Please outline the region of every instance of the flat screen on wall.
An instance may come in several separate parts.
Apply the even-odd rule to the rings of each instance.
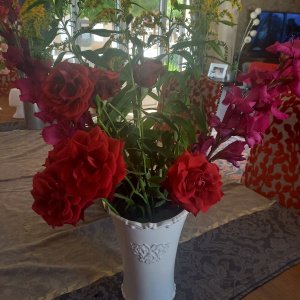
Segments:
[[[300,37],[300,13],[291,13],[277,12],[264,11],[259,15],[260,23],[256,28],[257,34],[253,39],[250,45],[250,51],[261,52],[265,51],[265,48],[273,44],[277,41],[280,42],[285,42],[293,38]]]

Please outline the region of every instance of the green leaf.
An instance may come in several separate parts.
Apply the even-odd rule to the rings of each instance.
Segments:
[[[143,122],[143,127],[144,131],[149,130],[158,122],[153,118],[146,118]]]
[[[184,132],[184,136],[187,138],[188,144],[191,144],[195,142],[195,136],[196,138],[195,129],[190,119],[191,118],[187,119],[174,115],[176,116],[171,116],[172,121],[176,124],[181,127]]]
[[[68,1],[55,0],[54,3],[55,14],[56,14],[59,19],[63,19],[65,13],[68,8],[68,4],[70,4],[66,2]],[[49,1],[45,1],[48,2],[49,4]]]
[[[138,38],[134,36],[130,36],[129,38],[130,40],[133,44],[134,45],[141,50],[143,50],[144,45],[143,41]]]
[[[42,5],[49,3],[49,1],[47,0],[37,0],[35,1],[27,7],[26,11],[24,12],[26,13],[32,9],[33,8],[37,6]]]
[[[194,118],[200,131],[204,133],[208,131],[207,125],[206,116],[202,109],[198,106],[194,105],[191,105],[191,111],[194,116]]]
[[[43,33],[43,34],[44,42],[43,40],[44,45],[50,45],[57,35],[58,28],[56,27],[58,26],[51,26],[54,27],[45,33]]]
[[[132,171],[128,171],[127,174],[132,174],[140,176],[143,176],[145,174],[142,172]]]
[[[211,41],[207,41],[208,44],[215,52],[220,58],[225,59],[224,56],[224,54],[223,54],[221,46],[215,41],[213,40],[209,40]]]
[[[106,206],[113,212],[117,215],[119,215],[118,211],[116,210],[106,198],[102,198],[101,200],[104,207],[105,209],[106,207]]]
[[[126,64],[121,71],[120,76],[120,81],[130,82],[131,80],[131,76],[132,76],[131,72],[131,68],[130,64]]]
[[[81,55],[88,60],[96,65],[96,66],[105,68],[109,68],[108,64],[111,60],[112,58],[117,57],[121,57],[125,59],[129,58],[128,57],[128,54],[124,51],[120,49],[108,48],[107,49],[87,50],[80,52]],[[98,55],[101,54],[103,55]]]
[[[150,96],[154,99],[158,101],[160,100],[159,96],[155,93],[154,93],[151,91],[149,91],[148,94]]]
[[[219,22],[229,26],[232,27],[237,25],[238,24],[227,20],[219,20]]]
[[[163,199],[159,201],[156,201],[155,204],[155,208],[161,207],[162,205],[166,203],[167,199]]]
[[[113,106],[125,116],[131,111],[131,102],[134,96],[135,98],[137,93],[136,88],[129,85],[128,85],[122,89],[116,96],[112,98],[111,103]],[[109,113],[109,114],[112,120],[114,120],[120,115],[114,110]]]
[[[169,100],[166,104],[164,108],[164,111],[170,113],[170,114],[185,113],[189,114],[189,108],[186,104],[181,101],[183,100],[178,100],[174,99],[176,100]]]
[[[188,48],[188,47],[201,46],[204,42],[205,44],[205,41],[201,39],[202,40],[197,40],[185,41],[179,42],[175,44],[170,48],[174,51],[181,49]]]
[[[127,27],[132,21],[134,18],[135,17],[131,14],[128,14],[126,17],[126,21],[125,19],[126,22]]]
[[[175,54],[179,55],[185,59],[190,65],[193,65],[194,63],[194,59],[193,55],[188,51],[186,50],[182,50],[180,51],[174,51],[173,54]]]
[[[167,56],[169,55],[166,53],[162,53],[164,54],[161,54],[155,57],[153,57],[154,59],[161,60]]]
[[[146,11],[147,9],[139,4],[135,2],[130,1],[129,4],[132,4],[137,6],[141,8]]]
[[[114,193],[114,197],[119,198],[125,200],[128,204],[133,205],[134,203],[132,199],[118,193]]]
[[[168,44],[169,40],[167,36],[163,35],[160,35],[153,34],[149,35],[149,37],[147,41],[147,45],[150,46],[152,42],[156,40],[156,39],[160,40],[160,39],[164,40],[165,43]]]
[[[120,31],[104,29],[94,29],[84,28],[75,33],[73,37],[75,39],[79,37],[79,36],[83,34],[88,33],[104,37],[109,37],[114,33],[120,33]]]
[[[97,66],[99,66],[103,65],[103,59],[93,51],[91,50],[85,50],[84,52],[83,50],[80,54],[85,58]]]
[[[147,115],[147,118],[152,118],[160,123],[161,123],[165,122],[169,127],[175,131],[178,131],[178,129],[176,125],[172,122],[171,118],[168,117],[164,114],[159,112],[155,112]]]
[[[174,8],[178,10],[183,10],[192,9],[192,6],[191,5],[183,4],[178,3],[178,1],[173,1],[175,2],[174,4]]]
[[[151,176],[148,181],[149,181],[149,182],[152,186],[159,187],[160,187],[162,181],[162,177],[158,176]]]
[[[60,52],[54,63],[54,66],[61,62],[62,61],[64,56],[67,52],[68,51],[62,51],[64,52]]]
[[[141,205],[137,205],[137,206],[141,211],[143,218],[146,214],[146,211],[144,207]]]

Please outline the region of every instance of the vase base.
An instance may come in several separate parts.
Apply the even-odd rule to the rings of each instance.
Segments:
[[[123,298],[126,300],[143,300],[145,299],[143,296],[143,299],[136,299],[138,298],[133,299],[127,298],[125,293],[124,290],[123,283],[121,286],[121,290]],[[162,299],[165,300],[173,300],[175,298],[176,292],[176,284],[174,283],[173,293],[171,297],[172,298],[166,299]],[[148,300],[148,298],[151,299],[156,299],[152,297],[154,296],[153,295],[149,295],[151,296],[147,298]]]

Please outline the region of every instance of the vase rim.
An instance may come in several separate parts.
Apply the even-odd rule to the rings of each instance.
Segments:
[[[126,225],[133,228],[140,229],[156,229],[160,227],[167,227],[180,221],[181,219],[186,218],[189,213],[189,212],[183,209],[179,214],[175,215],[175,216],[165,220],[157,222],[148,222],[142,223],[137,221],[129,220],[121,216],[114,213],[113,211],[109,210],[109,214],[114,218],[122,222]]]

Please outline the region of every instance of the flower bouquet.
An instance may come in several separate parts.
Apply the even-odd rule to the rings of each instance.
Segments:
[[[120,9],[126,22],[125,28],[118,30],[90,30],[93,34],[117,36],[127,50],[109,48],[102,50],[102,57],[90,51],[80,51],[76,45],[72,48],[74,56],[79,62],[74,63],[58,60],[54,63],[32,57],[28,41],[19,31],[19,10],[16,1],[0,2],[2,10],[1,34],[8,44],[7,52],[3,54],[7,67],[16,69],[27,76],[17,81],[22,100],[37,103],[40,111],[35,115],[48,125],[41,132],[46,143],[53,145],[44,164],[45,168],[34,176],[32,195],[34,199],[33,210],[44,218],[49,225],[60,226],[67,224],[76,225],[79,220],[84,218],[85,209],[100,200],[115,213],[129,219],[144,222],[148,221],[155,222],[173,215],[184,209],[196,215],[201,211],[205,212],[222,198],[222,182],[218,167],[213,161],[223,158],[236,166],[244,158],[242,154],[246,145],[251,146],[260,142],[261,136],[270,124],[271,117],[284,118],[288,117],[277,110],[283,94],[293,92],[299,95],[299,54],[295,47],[297,40],[281,45],[272,46],[269,50],[285,53],[276,72],[253,73],[243,76],[242,80],[250,79],[252,88],[247,93],[234,85],[222,103],[228,106],[222,121],[215,114],[205,115],[203,107],[194,107],[189,101],[189,92],[184,86],[188,76],[196,77],[191,60],[187,60],[185,72],[168,71],[168,58],[172,55],[183,55],[187,58],[185,50],[176,45],[167,53],[153,60],[143,57],[144,44],[130,27],[133,16]],[[181,100],[170,101],[163,111],[144,108],[143,102],[148,96],[161,103],[161,88],[174,75],[182,87]],[[107,57],[106,67],[88,66],[87,57],[95,64]],[[118,70],[107,67],[118,61]],[[168,130],[161,130],[161,124],[168,124]],[[231,137],[239,138],[228,144]],[[170,36],[169,32],[159,38]],[[76,34],[84,33],[86,29]]]
[[[200,212],[205,212],[222,198],[222,180],[216,160],[223,159],[238,167],[238,162],[244,160],[243,151],[247,145],[251,147],[261,141],[261,136],[268,127],[273,116],[280,119],[288,117],[277,109],[284,95],[292,92],[300,96],[299,81],[299,41],[295,40],[282,45],[277,43],[268,50],[282,52],[279,68],[273,72],[254,72],[241,76],[240,80],[251,80],[251,90],[244,90],[233,85],[223,101],[227,108],[224,118],[220,119],[215,113],[207,114],[204,103],[197,106],[190,102],[190,93],[187,82],[191,78],[198,79],[199,71],[195,64],[196,58],[187,51],[191,47],[202,46],[203,40],[179,41],[176,45],[165,47],[165,53],[153,59],[144,57],[144,49],[158,42],[165,46],[174,31],[178,29],[169,17],[169,30],[164,29],[160,35],[150,35],[147,42],[140,39],[140,28],[134,30],[131,25],[135,17],[128,12],[127,2],[115,12],[122,25],[115,30],[85,28],[81,29],[66,41],[69,51],[63,51],[54,63],[48,60],[46,55],[39,58],[32,56],[31,45],[20,30],[19,7],[14,0],[0,1],[0,33],[8,45],[7,53],[2,53],[7,67],[16,69],[23,75],[16,84],[21,91],[21,100],[36,103],[40,109],[36,114],[46,125],[41,132],[45,142],[52,145],[44,164],[44,168],[33,177],[33,210],[53,227],[68,224],[75,225],[84,218],[85,209],[98,202],[116,216],[125,220],[133,228],[156,228],[158,224],[172,218],[178,223],[178,215],[186,211],[196,215]],[[164,242],[166,234],[159,243],[131,242],[132,253],[146,264],[159,261],[161,256],[171,244]],[[49,50],[54,44],[49,43],[59,30],[66,29],[66,24],[56,16],[64,13],[63,1],[49,2],[48,9],[56,11],[49,30],[44,31]],[[78,37],[86,32],[110,38],[104,48],[94,51],[88,50],[82,51],[76,43]],[[146,108],[144,102],[149,98],[157,101],[158,106],[164,102],[162,88],[174,77],[181,89],[160,111],[156,107]],[[169,70],[173,56],[180,56],[186,60],[184,72]],[[162,26],[160,16],[149,14],[144,16],[146,26]],[[137,284],[126,281],[132,274],[125,280],[125,294]],[[73,62],[62,59],[66,52],[72,53]],[[118,41],[122,48],[110,48],[112,41]],[[174,291],[173,276],[166,284]],[[174,10],[183,8],[175,1]],[[165,268],[174,273],[174,265]],[[132,257],[124,255],[123,259],[131,261]],[[41,4],[37,3],[30,6],[37,9]],[[176,248],[170,257],[175,260]],[[149,300],[154,296],[151,288]],[[213,48],[222,53],[216,44]],[[180,234],[175,235],[175,245]]]

